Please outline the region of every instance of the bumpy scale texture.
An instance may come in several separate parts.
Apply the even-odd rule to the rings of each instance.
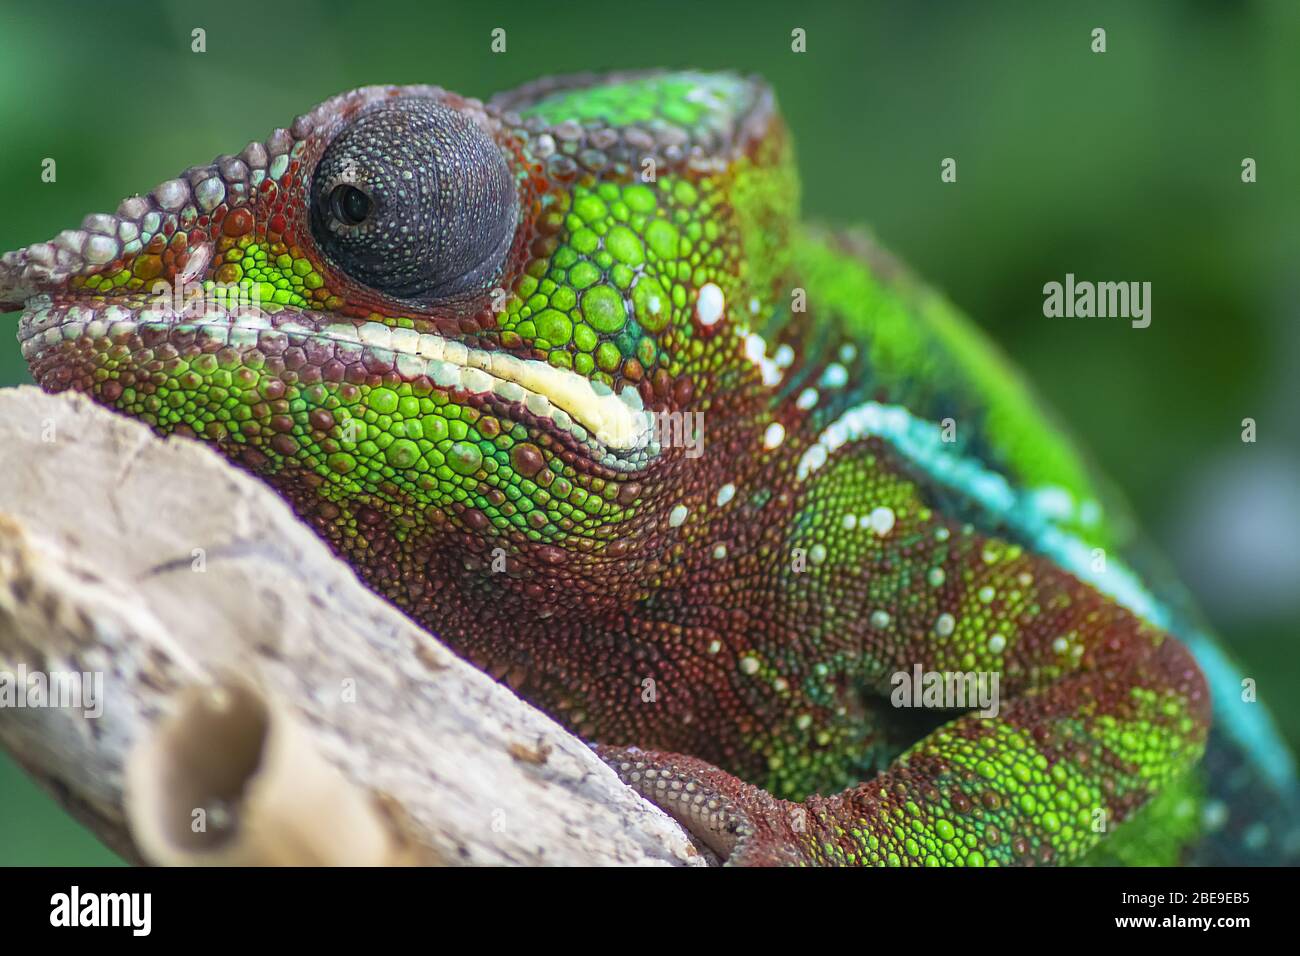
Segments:
[[[542,81],[483,104],[434,88],[369,88],[342,95],[237,156],[222,157],[47,243],[4,257],[2,299],[29,296],[22,347],[43,387],[79,390],[166,433],[204,439],[273,485],[369,584],[472,661],[593,742],[620,773],[735,862],[995,865],[1076,862],[1100,844],[1121,862],[1173,861],[1200,827],[1202,787],[1189,773],[1206,744],[1210,698],[1201,672],[1139,576],[1123,562],[1128,525],[1100,496],[1070,444],[1003,360],[943,301],[862,237],[829,235],[798,224],[798,186],[788,135],[763,84],[726,75],[651,74]],[[891,674],[923,670],[999,673],[1002,704],[996,716],[891,705]],[[383,130],[441,128],[454,115],[463,163],[384,150]],[[381,221],[409,222],[415,234],[330,222],[324,203],[340,185],[368,189]],[[400,111],[369,123],[363,152],[320,161],[335,140],[380,108]],[[648,441],[609,441],[604,426],[651,413],[663,424]],[[188,299],[159,300],[156,281],[201,290],[207,308],[181,316]],[[356,278],[399,276],[392,293]],[[511,199],[498,203],[503,168]]]

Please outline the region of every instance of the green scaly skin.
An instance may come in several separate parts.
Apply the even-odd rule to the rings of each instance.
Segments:
[[[764,85],[725,74],[644,74],[544,81],[481,104],[434,88],[366,88],[335,98],[264,143],[190,172],[62,239],[7,255],[0,263],[0,304],[26,307],[19,336],[35,377],[48,390],[76,389],[165,433],[200,438],[268,482],[373,587],[468,659],[593,743],[625,780],[677,816],[719,855],[735,863],[1006,865],[1091,861],[1172,862],[1196,833],[1199,784],[1188,774],[1203,753],[1210,721],[1208,689],[1189,651],[1127,598],[1126,521],[1104,503],[1073,447],[1012,370],[953,308],[861,237],[831,235],[798,224],[798,180],[785,128]],[[998,674],[998,714],[893,706],[894,674],[930,671]],[[399,167],[382,132],[312,197],[323,154],[364,116],[397,108],[396,128],[418,162]],[[413,101],[455,118],[469,173],[419,193],[440,149],[399,112]],[[435,238],[396,253],[373,223],[421,195],[451,197],[436,215],[412,214]],[[702,422],[702,455],[680,431],[640,445],[621,431],[642,407],[670,424]],[[184,315],[151,293],[158,280],[206,287],[207,312]],[[329,205],[361,188],[359,223]],[[1087,565],[1102,548],[1110,569]]]

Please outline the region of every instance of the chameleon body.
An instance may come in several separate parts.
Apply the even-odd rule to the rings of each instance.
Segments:
[[[1264,817],[1236,814],[1197,770],[1211,727],[1211,691],[1188,645],[1228,668],[1180,600],[1137,560],[1132,527],[1022,380],[956,310],[867,240],[801,225],[791,139],[763,83],[726,74],[648,73],[541,81],[483,103],[432,87],[367,87],[333,98],[264,141],[186,173],[51,241],[6,255],[0,264],[0,303],[23,308],[21,347],[42,387],[78,390],[167,434],[201,439],[269,482],[367,583],[475,664],[591,742],[625,780],[677,816],[717,855],[736,863],[987,865],[1196,860],[1208,829],[1236,848]],[[938,697],[927,706],[896,707],[897,674],[998,675],[996,716]],[[1290,786],[1280,749],[1270,762],[1279,793]],[[1265,719],[1237,736],[1276,740]]]

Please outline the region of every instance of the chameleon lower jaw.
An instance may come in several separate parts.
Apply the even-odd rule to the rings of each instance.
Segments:
[[[642,470],[661,453],[650,417],[642,408],[640,394],[629,386],[620,395],[574,372],[505,353],[480,350],[434,334],[322,313],[292,310],[270,313],[247,306],[232,311],[208,305],[196,311],[95,302],[87,305],[58,303],[37,295],[28,301],[17,330],[22,352],[38,382],[47,388],[91,389],[68,350],[110,351],[118,346],[156,348],[163,344],[181,352],[276,353],[297,348],[322,380],[342,380],[346,366],[354,364],[358,354],[369,371],[394,373],[406,380],[426,379],[432,386],[474,404],[486,405],[544,430],[566,444],[581,450],[592,463],[623,474]],[[108,381],[99,384],[111,402],[113,387]]]

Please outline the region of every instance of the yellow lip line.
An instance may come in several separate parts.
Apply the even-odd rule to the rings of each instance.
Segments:
[[[623,455],[654,451],[652,418],[643,408],[639,392],[628,384],[619,395],[575,372],[501,352],[489,352],[438,336],[374,322],[317,325],[273,318],[254,310],[230,312],[209,309],[192,319],[165,308],[132,308],[120,305],[59,307],[30,305],[19,327],[25,351],[51,344],[66,334],[66,324],[76,324],[94,335],[123,333],[145,325],[190,327],[224,333],[233,346],[244,336],[251,347],[266,333],[299,334],[344,345],[390,351],[412,365],[403,374],[424,375],[441,388],[461,388],[476,394],[492,393],[505,400],[522,403],[532,415],[551,419],[558,427],[582,441],[593,438],[606,449]]]
[[[436,362],[446,363],[460,369],[460,384],[473,392],[493,391],[497,382],[512,383],[563,410],[606,447],[621,451],[633,451],[647,446],[651,429],[638,392],[630,385],[617,395],[577,373],[534,360],[523,359],[507,353],[476,349],[434,334],[392,327],[379,323],[366,323],[360,326],[348,324],[327,326],[320,331],[327,337],[346,340]],[[535,399],[526,403],[534,414],[547,414],[550,410]]]

